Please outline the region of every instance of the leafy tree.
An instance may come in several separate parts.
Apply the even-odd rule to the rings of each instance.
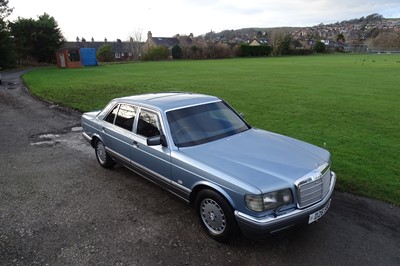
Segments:
[[[109,62],[113,60],[113,53],[112,48],[110,44],[104,44],[99,48],[97,53],[97,57],[99,60],[100,61],[105,62]]]
[[[283,40],[281,44],[281,54],[284,55],[288,55],[290,54],[290,50],[292,41],[292,39],[291,35],[286,35]]]
[[[9,67],[13,66],[15,62],[14,51],[14,47],[8,27],[7,23],[5,19],[12,13],[13,9],[8,6],[9,1],[7,0],[0,0],[0,67]]]
[[[21,62],[28,59],[28,58],[32,58],[33,48],[34,50],[35,30],[35,21],[32,19],[18,18],[18,20],[14,22],[10,23],[10,27],[12,36],[14,36],[15,49],[16,55],[18,62]]]
[[[11,67],[15,65],[14,46],[10,35],[8,31],[4,30],[0,30],[0,68],[3,67]]]
[[[38,17],[38,19],[35,23],[36,28],[35,31],[35,35],[33,51],[32,55],[40,62],[55,62],[55,53],[61,46],[64,42],[64,38],[58,26],[58,24],[54,18],[45,13],[43,15]]]
[[[377,13],[374,13],[370,15],[365,18],[368,22],[375,21],[379,21],[383,19],[383,16]]]
[[[340,33],[340,35],[339,33],[336,39],[337,41],[338,42],[344,43],[345,42],[345,38],[343,34]]]
[[[171,52],[173,59],[181,59],[183,55],[183,53],[181,47],[179,45],[175,45],[174,47],[173,45]]]
[[[318,53],[324,53],[326,50],[326,46],[323,42],[319,41],[317,41],[314,47],[314,50]]]
[[[64,41],[64,38],[54,18],[45,13],[43,15],[38,17],[38,20],[19,18],[14,22],[10,23],[11,34],[14,38],[16,49],[17,59],[22,60],[31,58],[39,62],[46,62],[50,63],[55,61],[55,51],[60,48]]]
[[[5,19],[12,13],[14,8],[11,8],[7,5],[9,4],[9,0],[0,0],[0,23],[5,25]],[[4,26],[2,25],[0,25],[0,26]]]

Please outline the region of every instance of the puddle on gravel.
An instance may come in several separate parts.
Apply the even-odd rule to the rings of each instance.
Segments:
[[[18,84],[19,83],[13,82],[8,82],[6,85],[9,90],[17,88]]]
[[[43,134],[38,136],[40,140],[41,139],[50,140],[60,137],[60,135],[58,134]]]
[[[60,142],[61,141],[55,140],[61,136],[58,134],[42,134],[37,137],[42,141],[35,142],[30,144],[33,146],[39,145],[42,145],[51,146],[56,144]]]
[[[78,132],[82,131],[82,127],[74,127],[70,129],[72,130],[70,131],[74,132]]]
[[[61,134],[53,133],[43,133],[32,137],[38,141],[30,143],[31,146],[46,147],[56,146],[61,145],[65,145],[73,149],[85,152],[85,153],[92,154],[93,150],[90,146],[82,136],[81,134],[82,130],[82,127],[73,127],[65,133],[59,133]]]

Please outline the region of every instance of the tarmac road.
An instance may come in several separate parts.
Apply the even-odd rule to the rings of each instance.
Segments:
[[[3,73],[3,83],[0,87],[0,265],[400,265],[400,208],[388,204],[335,191],[330,210],[321,220],[313,224],[285,231],[260,241],[252,241],[242,237],[229,244],[220,244],[208,238],[201,228],[194,211],[187,205],[164,190],[121,167],[109,171],[97,165],[93,150],[82,138],[79,131],[80,114],[37,99],[29,94],[23,86],[18,73]]]

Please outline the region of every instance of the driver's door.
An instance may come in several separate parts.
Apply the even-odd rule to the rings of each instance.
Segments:
[[[157,112],[147,109],[142,108],[140,111],[134,132],[135,133],[132,140],[133,146],[131,153],[131,164],[136,168],[141,168],[147,176],[149,173],[153,181],[161,185],[169,187],[171,179],[170,149],[162,145],[152,146],[147,146],[147,138],[163,134],[159,115]]]

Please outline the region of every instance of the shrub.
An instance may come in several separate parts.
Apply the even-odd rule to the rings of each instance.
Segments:
[[[272,50],[270,46],[265,46],[267,45],[261,46],[251,46],[246,44],[242,44],[240,47],[240,50],[239,55],[244,57],[255,56],[266,56],[270,55],[271,51]]]
[[[156,46],[158,47],[151,47],[145,55],[144,58],[144,60],[148,61],[152,61],[167,60],[170,56],[171,54],[169,49],[165,47],[161,46]]]
[[[97,58],[102,62],[109,62],[113,60],[113,55],[112,48],[110,44],[103,44],[98,50],[97,54]]]

